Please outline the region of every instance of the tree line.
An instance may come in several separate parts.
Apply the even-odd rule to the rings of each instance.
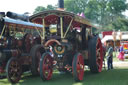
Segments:
[[[66,11],[72,12],[76,14],[81,13],[83,12],[85,15],[85,17],[89,19],[93,24],[97,24],[97,26],[102,29],[97,30],[99,31],[97,32],[104,31],[109,31],[115,29],[115,30],[128,31],[128,20],[126,16],[122,14],[124,13],[122,12],[125,12],[128,8],[128,2],[127,4],[126,0],[64,0],[64,7]],[[53,10],[57,8],[57,4],[56,6],[48,5],[47,7],[39,6],[35,9],[34,14],[42,11],[49,10]]]

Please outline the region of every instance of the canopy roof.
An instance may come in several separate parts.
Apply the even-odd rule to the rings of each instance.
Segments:
[[[107,35],[101,40],[103,44],[105,42],[107,41],[112,40],[113,40],[113,36],[111,35]],[[128,35],[122,35],[122,40],[128,40]],[[116,36],[116,40],[120,40],[119,36]]]
[[[58,17],[63,17],[64,18],[64,22],[69,23],[70,23],[70,22],[73,18],[72,26],[74,27],[78,27],[82,25],[80,24],[83,24],[89,27],[94,27],[89,21],[89,20],[83,17],[76,15],[76,14],[64,11],[54,10],[48,10],[50,11],[45,11],[35,14],[31,16],[30,17],[30,21],[34,22],[35,23],[42,24],[43,22],[42,18],[43,19],[44,18],[46,26],[47,25],[48,25],[52,23],[58,23],[56,22],[60,20],[57,20],[60,18]]]

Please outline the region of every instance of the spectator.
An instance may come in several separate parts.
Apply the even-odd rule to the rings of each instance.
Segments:
[[[118,59],[124,61],[124,49],[122,44],[120,47],[120,52],[118,56]]]
[[[108,49],[107,58],[107,62],[108,70],[113,69],[113,48],[109,43],[108,45]]]

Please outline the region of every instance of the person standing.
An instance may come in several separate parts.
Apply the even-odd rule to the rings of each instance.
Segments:
[[[108,47],[107,60],[107,62],[108,70],[113,69],[113,48],[109,43]]]
[[[124,61],[124,48],[122,44],[120,47],[120,51],[118,57],[118,59]]]

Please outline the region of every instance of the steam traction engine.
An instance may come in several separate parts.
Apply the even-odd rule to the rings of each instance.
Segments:
[[[4,73],[6,67],[7,76],[8,80],[12,83],[16,83],[20,80],[22,72],[29,71],[31,68],[32,74],[36,75],[35,74],[35,67],[34,67],[36,60],[33,60],[33,57],[34,59],[36,55],[40,55],[40,52],[36,50],[36,53],[33,49],[34,46],[34,49],[40,49],[40,46],[36,44],[40,44],[41,43],[41,39],[39,35],[39,34],[42,30],[42,25],[31,23],[27,20],[29,19],[28,16],[16,14],[17,13],[7,12],[6,16],[4,12],[1,12],[0,15],[0,74]],[[33,61],[35,62],[32,62]],[[36,68],[37,70],[37,67]]]
[[[30,21],[35,23],[42,24],[43,26],[43,36],[42,41],[43,47],[46,51],[42,56],[40,60],[40,75],[43,80],[50,80],[52,76],[53,70],[54,67],[58,69],[60,71],[68,72],[72,72],[74,77],[75,81],[79,81],[83,80],[84,72],[84,65],[88,65],[90,67],[90,71],[94,73],[98,73],[101,72],[102,68],[103,54],[101,41],[99,37],[92,34],[92,30],[91,28],[93,27],[87,19],[69,12],[54,10],[49,10],[51,11],[46,11],[39,13],[36,14],[30,17]]]

